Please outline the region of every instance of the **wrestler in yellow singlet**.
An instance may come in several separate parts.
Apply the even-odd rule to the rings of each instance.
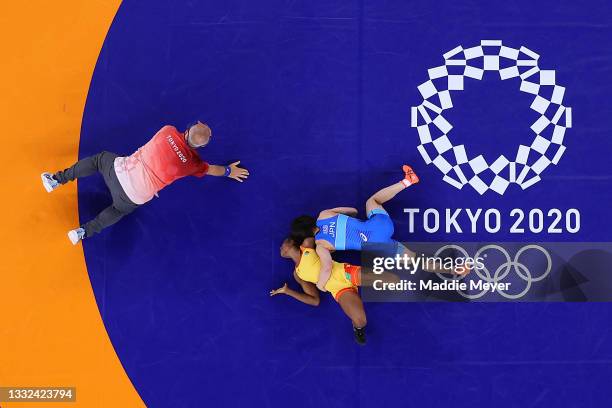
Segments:
[[[331,277],[324,288],[331,293],[336,301],[347,291],[358,291],[357,287],[360,285],[360,267],[345,263],[341,263],[333,261]],[[319,279],[319,275],[321,266],[320,259],[315,249],[300,247],[302,255],[299,264],[296,266],[295,271],[299,278],[305,281],[316,284]]]
[[[318,306],[320,302],[320,292],[316,284],[319,279],[321,261],[315,249],[314,237],[305,239],[300,246],[292,238],[286,238],[280,248],[280,254],[283,258],[292,259],[294,266],[293,276],[301,288],[301,291],[290,288],[287,283],[277,289],[270,291],[270,296],[284,294],[306,304],[313,306]],[[325,292],[330,292],[346,315],[351,319],[355,341],[361,345],[366,344],[365,329],[367,321],[363,303],[359,295],[357,287],[361,285],[361,267],[346,263],[332,262],[330,277],[323,288]]]

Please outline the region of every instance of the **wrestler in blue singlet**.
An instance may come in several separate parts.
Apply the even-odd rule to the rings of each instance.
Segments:
[[[321,220],[317,220],[316,224],[319,230],[315,236],[315,240],[325,240],[332,244],[336,250],[361,250],[364,243],[396,243],[392,238],[394,231],[393,222],[387,212],[382,209],[373,209],[368,215],[368,219],[365,221],[342,214]]]

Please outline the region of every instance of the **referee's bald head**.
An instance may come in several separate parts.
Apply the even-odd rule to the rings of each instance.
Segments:
[[[188,142],[194,147],[200,147],[204,146],[208,144],[211,138],[212,134],[210,127],[206,124],[199,121],[193,125],[187,130],[187,134]]]

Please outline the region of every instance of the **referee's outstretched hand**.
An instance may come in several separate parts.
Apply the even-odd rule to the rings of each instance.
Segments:
[[[240,182],[243,182],[244,179],[248,178],[250,172],[246,169],[239,167],[240,161],[236,161],[236,162],[230,164],[229,166],[231,170],[231,171],[228,177]]]

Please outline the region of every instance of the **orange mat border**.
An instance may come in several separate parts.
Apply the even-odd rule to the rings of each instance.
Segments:
[[[0,262],[0,386],[77,386],[77,403],[0,403],[0,407],[140,407],[145,406],[124,371],[108,337],[97,308],[85,265],[82,247],[73,247],[66,238],[66,231],[78,225],[76,183],[49,194],[40,185],[39,173],[65,167],[77,159],[80,128],[85,101],[96,60],[111,22],[120,4],[120,0],[60,0],[55,2],[35,0],[26,2],[7,2],[0,17],[0,77],[2,82],[0,104],[3,131],[0,164],[4,176],[0,180],[0,198],[2,247]]]

